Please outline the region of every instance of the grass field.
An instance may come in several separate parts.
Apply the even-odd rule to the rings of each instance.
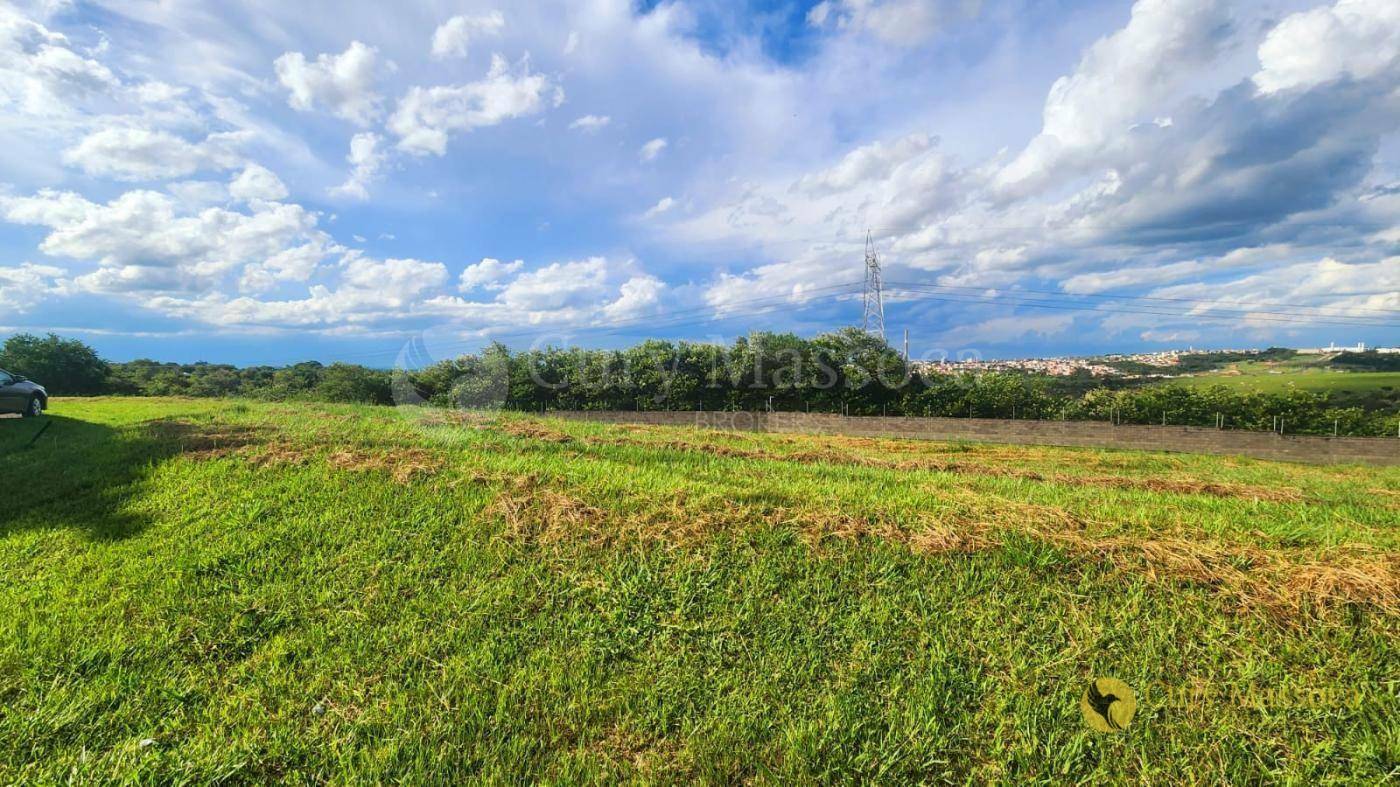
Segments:
[[[1332,392],[1340,394],[1365,395],[1387,390],[1400,391],[1400,372],[1372,372],[1337,370],[1315,360],[1309,362],[1310,355],[1281,362],[1243,362],[1231,364],[1223,370],[1174,378],[1172,383],[1194,386],[1225,385],[1231,387],[1268,393],[1281,392],[1291,386],[1301,390],[1317,393]]]
[[[1400,468],[1302,466],[1230,458],[1087,450],[699,432],[382,408],[159,399],[56,400],[48,433],[25,451],[35,421],[0,420],[0,610],[0,782],[533,781],[1223,782],[1376,783],[1400,779]],[[1139,714],[1123,734],[1099,734],[1082,723],[1077,702],[1088,678],[1115,675],[1138,690]]]

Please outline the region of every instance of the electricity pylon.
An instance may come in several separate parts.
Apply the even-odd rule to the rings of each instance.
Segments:
[[[865,254],[865,274],[863,304],[864,308],[863,323],[863,330],[868,333],[877,332],[881,338],[885,338],[885,327],[883,303],[881,267],[871,235],[868,231]]]

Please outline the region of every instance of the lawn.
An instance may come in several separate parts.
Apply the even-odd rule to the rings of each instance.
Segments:
[[[708,432],[385,408],[193,400],[110,398],[54,401],[50,429],[27,451],[36,421],[0,420],[0,472],[5,480],[0,552],[0,782],[707,781],[1374,783],[1400,778],[1400,468],[1304,466],[1225,457]],[[1077,701],[1091,676],[1117,676],[1139,692],[1139,713],[1124,733],[1095,733],[1081,719]]]

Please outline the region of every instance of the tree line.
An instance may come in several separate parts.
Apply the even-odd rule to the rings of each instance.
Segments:
[[[619,351],[553,347],[516,352],[496,342],[482,350],[411,370],[381,370],[353,364],[305,362],[283,367],[164,363],[146,359],[110,364],[82,342],[58,336],[13,335],[0,349],[0,367],[44,383],[53,395],[196,396],[505,409],[532,412],[555,410],[657,410],[804,411],[848,414],[1112,421],[1120,423],[1184,425],[1259,430],[1283,429],[1288,434],[1395,435],[1397,415],[1335,404],[1328,394],[1294,390],[1277,393],[1240,391],[1222,386],[1199,388],[1162,384],[1118,388],[1015,372],[947,373],[909,364],[881,338],[850,328],[807,339],[791,334],[753,333],[726,344],[650,340]]]

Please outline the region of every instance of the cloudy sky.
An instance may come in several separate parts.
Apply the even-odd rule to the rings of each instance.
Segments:
[[[87,339],[110,357],[277,363],[310,358],[388,366],[415,335],[439,356],[488,341],[618,346],[643,337],[725,339],[754,328],[816,332],[858,322],[866,231],[882,255],[890,337],[909,329],[915,355],[972,349],[990,357],[1168,347],[1400,343],[1400,6],[1396,0],[1085,0],[674,0],[345,2],[341,0],[0,0],[0,333],[50,330]]]

